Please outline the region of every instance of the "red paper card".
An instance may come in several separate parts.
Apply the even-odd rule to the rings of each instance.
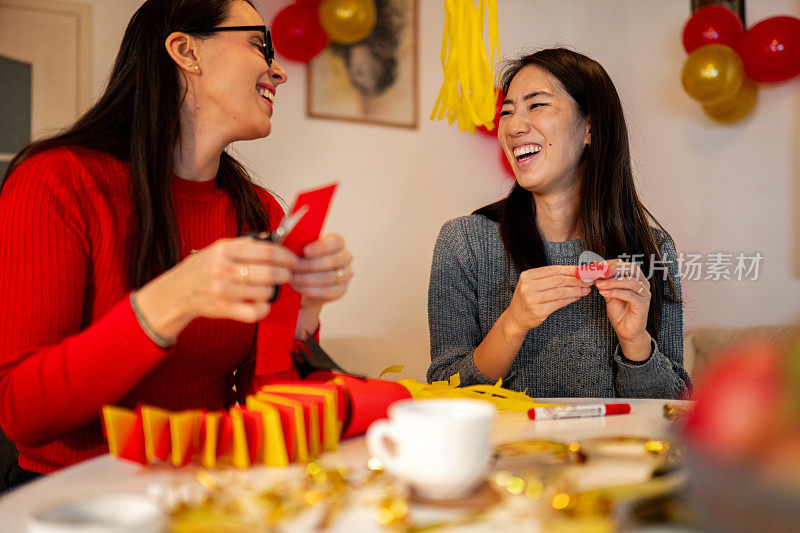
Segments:
[[[314,240],[318,239],[334,193],[338,184],[333,184],[317,189],[299,193],[290,214],[293,214],[305,206],[309,208],[308,212],[303,216],[295,227],[284,239],[283,246],[298,255],[302,255],[303,248]]]
[[[297,317],[302,296],[291,288],[291,284],[283,284],[280,289],[280,294],[272,306],[269,314],[259,322],[256,343],[256,362],[255,375],[260,376],[289,370],[292,365],[291,352],[293,348]],[[337,184],[333,184],[319,189],[303,192],[299,194],[290,213],[294,213],[304,206],[308,206],[308,211],[284,239],[283,245],[298,255],[302,255],[303,247],[318,239]]]
[[[579,265],[576,270],[575,277],[584,281],[595,281],[595,280],[608,278],[610,273],[609,265],[604,261],[602,262],[593,262],[586,264]]]

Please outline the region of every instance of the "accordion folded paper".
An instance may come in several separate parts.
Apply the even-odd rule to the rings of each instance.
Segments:
[[[284,466],[291,462],[312,460],[324,451],[334,451],[338,445],[343,414],[339,412],[339,394],[337,386],[320,383],[311,382],[302,384],[282,383],[268,386],[265,390],[248,397],[244,406],[236,406],[227,411],[213,411],[195,410],[171,411],[148,405],[139,405],[135,411],[117,406],[104,406],[102,410],[102,422],[111,455],[140,463],[167,462],[179,467],[195,462],[209,468],[228,466],[244,468],[257,464]]]
[[[255,396],[248,397],[248,403],[260,402],[273,407],[278,410],[281,416],[282,428],[288,456],[297,461],[306,461],[310,459],[308,435],[308,425],[302,403],[298,401],[280,396],[259,392]]]
[[[316,442],[322,451],[332,451],[336,449],[341,430],[341,426],[338,414],[338,393],[334,386],[328,389],[302,384],[274,384],[262,387],[259,392],[290,398],[308,404],[316,404],[318,416]]]
[[[109,452],[113,455],[143,464],[147,464],[147,458],[145,452],[144,432],[140,414],[117,406],[104,406],[102,410],[102,417],[103,427],[109,446]]]
[[[156,460],[165,461],[169,459],[171,451],[171,440],[169,420],[169,412],[163,409],[147,405],[143,405],[137,408],[142,421],[144,443],[146,458],[148,462],[152,462]]]

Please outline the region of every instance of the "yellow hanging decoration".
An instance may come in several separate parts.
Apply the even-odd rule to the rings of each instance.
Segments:
[[[458,119],[459,130],[474,133],[476,126],[485,126],[489,131],[493,129],[497,92],[494,87],[494,68],[500,56],[497,16],[497,0],[445,0],[445,20],[441,53],[444,80],[430,118],[440,120],[447,114],[448,125]],[[484,15],[488,20],[488,55],[484,37]]]

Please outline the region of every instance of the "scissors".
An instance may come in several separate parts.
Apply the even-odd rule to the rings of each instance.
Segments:
[[[297,225],[309,210],[309,205],[304,205],[290,215],[284,217],[276,229],[272,232],[264,234],[260,234],[256,232],[250,232],[246,234],[256,240],[261,241],[266,241],[281,245],[285,238]],[[280,291],[280,285],[275,285],[273,297],[268,301],[272,303],[278,298]]]

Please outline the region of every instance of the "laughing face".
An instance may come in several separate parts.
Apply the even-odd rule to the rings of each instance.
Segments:
[[[287,81],[286,72],[275,59],[269,67],[262,52],[263,34],[259,31],[233,31],[218,33],[199,42],[199,62],[201,73],[196,84],[198,110],[228,142],[260,138],[269,135],[277,86]],[[231,6],[229,17],[219,26],[248,26],[264,24],[260,16],[246,1],[235,1]]]
[[[577,169],[583,149],[590,142],[589,123],[580,113],[574,100],[555,77],[537,66],[529,65],[524,67],[516,74],[511,82],[501,109],[498,138],[513,169],[518,183],[524,188],[536,194],[548,194],[573,189],[578,183]]]

